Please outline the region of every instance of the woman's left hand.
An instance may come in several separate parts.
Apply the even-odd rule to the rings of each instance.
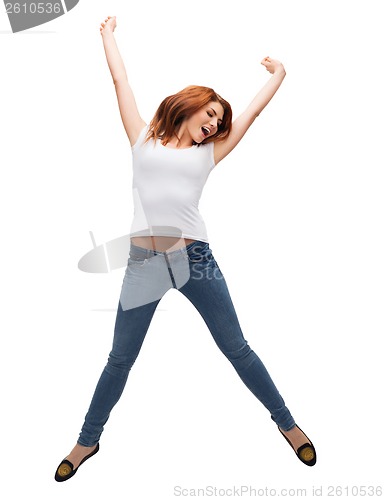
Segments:
[[[280,61],[273,59],[269,57],[265,57],[261,62],[261,64],[265,66],[268,72],[272,74],[276,73],[276,72],[280,71],[285,73],[285,70],[283,65]]]

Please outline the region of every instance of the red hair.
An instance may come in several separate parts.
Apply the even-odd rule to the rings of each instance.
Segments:
[[[191,85],[173,95],[167,97],[163,100],[150,123],[146,139],[146,143],[149,139],[161,139],[165,146],[175,134],[184,119],[188,118],[193,114],[205,106],[210,102],[217,102],[221,104],[224,110],[224,114],[222,122],[218,127],[217,133],[203,140],[201,144],[206,144],[213,141],[220,141],[226,139],[231,130],[232,122],[232,110],[230,104],[220,96],[212,89],[207,87]]]

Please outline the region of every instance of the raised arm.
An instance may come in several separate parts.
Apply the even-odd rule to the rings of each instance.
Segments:
[[[282,63],[266,56],[261,62],[272,75],[268,81],[257,94],[249,105],[242,114],[237,117],[233,122],[231,132],[225,141],[215,143],[214,150],[215,162],[216,164],[229,154],[239,142],[256,118],[267,105],[275,94],[282,82],[286,73]]]
[[[113,33],[116,26],[116,16],[107,18],[101,25],[100,30],[102,37],[105,52],[109,68],[111,73],[117,96],[120,113],[127,136],[132,146],[135,144],[140,132],[146,124],[140,116],[132,90],[129,84],[124,64],[119,52]]]

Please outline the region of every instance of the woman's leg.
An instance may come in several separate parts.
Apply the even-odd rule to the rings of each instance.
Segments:
[[[164,257],[160,255],[154,255],[153,251],[131,244],[130,253],[121,290],[115,324],[112,350],[109,355],[108,361],[102,373],[97,385],[78,440],[79,445],[89,447],[94,446],[98,441],[112,409],[120,398],[125,386],[130,371],[139,353],[157,306],[165,292],[173,286],[171,281]]]
[[[250,347],[244,337],[224,278],[213,256],[208,244],[199,243],[200,246],[195,246],[188,254],[190,269],[190,280],[178,290],[187,297],[200,313],[208,327],[217,345],[232,364],[240,377],[250,390],[270,412],[272,418],[281,429],[287,431],[295,428],[295,422],[265,367],[260,359]]]

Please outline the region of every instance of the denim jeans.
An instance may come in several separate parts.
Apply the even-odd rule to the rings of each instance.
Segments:
[[[111,411],[123,392],[129,373],[139,353],[157,306],[165,293],[171,288],[176,288],[193,304],[204,320],[218,347],[231,363],[246,386],[269,411],[272,419],[280,428],[287,431],[295,426],[295,422],[271,378],[262,362],[248,344],[244,337],[223,275],[213,255],[208,243],[196,241],[182,248],[171,252],[160,252],[139,247],[131,243],[130,252],[121,291],[115,324],[113,343],[109,358],[97,385],[77,443],[86,446],[93,446],[98,442]]]

